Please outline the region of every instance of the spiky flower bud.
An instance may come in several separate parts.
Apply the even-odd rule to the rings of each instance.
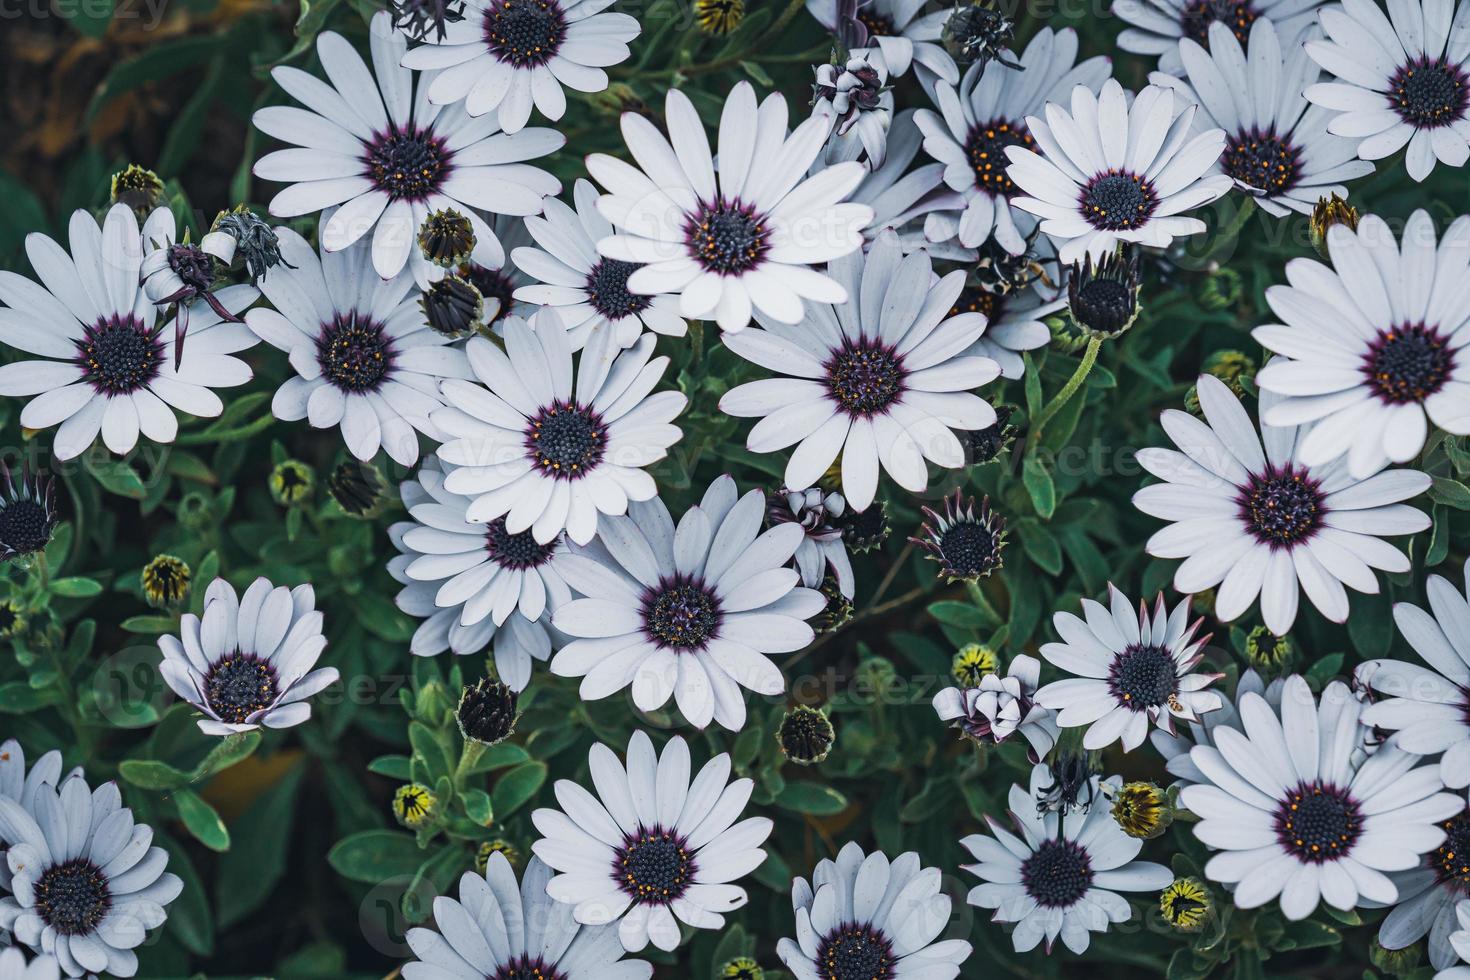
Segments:
[[[820,709],[799,704],[785,713],[775,736],[784,756],[799,765],[812,765],[822,762],[829,754],[835,742],[835,731],[826,713]]]

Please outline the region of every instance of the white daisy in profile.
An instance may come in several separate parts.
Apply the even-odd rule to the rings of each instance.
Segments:
[[[575,211],[553,197],[546,200],[544,216],[525,218],[526,229],[539,248],[525,246],[514,249],[511,258],[520,269],[537,282],[516,289],[514,298],[555,308],[569,334],[573,351],[582,349],[593,330],[611,329],[620,348],[632,347],[645,328],[661,335],[683,337],[688,325],[679,314],[679,301],[671,295],[644,296],[629,291],[628,280],[642,265],[599,256],[595,243],[613,234],[613,227],[597,210],[598,192],[590,182],[579,178],[573,188]]]
[[[158,309],[139,283],[145,241],[173,241],[176,217],[166,207],[153,210],[140,231],[133,209],[120,203],[109,210],[101,225],[85,210],[74,211],[69,224],[70,252],[42,233],[27,235],[26,251],[40,283],[0,270],[0,343],[42,359],[17,360],[0,367],[0,396],[32,397],[19,414],[20,425],[31,430],[59,426],[52,446],[59,460],[73,459],[89,447],[100,433],[107,448],[118,455],[132,451],[140,435],[159,443],[171,443],[177,435],[177,411],[208,419],[222,414],[224,403],[212,389],[243,385],[253,378],[249,364],[234,355],[255,345],[256,337],[241,323],[225,322],[202,300],[190,305],[188,339],[180,360],[175,325],[158,321]],[[257,290],[246,284],[216,290],[214,299],[236,317],[260,296]]]
[[[1035,701],[1040,675],[1040,660],[1020,653],[1011,659],[1004,675],[994,672],[986,673],[975,688],[948,687],[933,697],[932,705],[940,719],[951,723],[967,737],[984,744],[1000,744],[1018,733],[1029,745],[1028,755],[1033,763],[1040,762],[1054,747],[1059,737],[1059,729],[1053,712]]]
[[[605,12],[614,0],[466,0],[461,20],[446,25],[442,36],[432,30],[415,39],[424,42],[402,56],[401,63],[410,69],[427,71],[424,86],[433,105],[460,103],[470,116],[497,119],[500,128],[510,135],[522,131],[534,105],[549,120],[561,120],[567,106],[563,86],[579,92],[594,93],[607,89],[609,78],[604,68],[622,63],[630,56],[629,44],[641,31],[638,20],[626,14]]]
[[[570,780],[558,780],[553,788],[561,809],[543,808],[532,813],[532,821],[543,837],[532,846],[535,855],[559,873],[545,886],[549,897],[573,907],[575,920],[591,926],[615,922],[624,948],[637,953],[650,943],[663,950],[674,950],[681,940],[680,922],[697,929],[722,929],[726,914],[746,905],[746,890],[733,882],[753,872],[767,857],[761,846],[772,832],[773,822],[764,816],[739,819],[755,785],[750,778],[729,781],[732,766],[728,754],[715,755],[691,778],[690,750],[682,737],[673,736],[658,755],[645,731],[631,735],[625,769],[611,748],[596,742],[588,755],[595,795]]]
[[[924,13],[925,4],[911,0],[867,0],[856,5],[856,18],[865,35],[852,46],[858,49],[870,49],[883,62],[888,74],[894,78],[904,76],[912,67],[926,90],[939,78],[952,85],[959,80],[959,69],[942,43],[943,26],[952,11],[948,8]],[[840,32],[842,0],[807,0],[806,9],[828,32]]]
[[[1278,714],[1260,695],[1248,694],[1240,699],[1241,729],[1217,727],[1213,745],[1195,746],[1190,755],[1207,780],[1181,789],[1181,804],[1199,818],[1193,829],[1200,841],[1219,852],[1204,867],[1209,879],[1233,886],[1233,902],[1241,909],[1257,908],[1279,898],[1282,913],[1291,921],[1306,918],[1321,902],[1346,911],[1366,902],[1392,904],[1398,892],[1385,872],[1408,870],[1446,839],[1439,823],[1464,809],[1463,799],[1444,792],[1433,768],[1416,767],[1421,758],[1390,743],[1366,756],[1356,750],[1364,705],[1341,680],[1327,684],[1319,702],[1300,675],[1285,681]]]
[[[272,402],[273,415],[285,421],[307,420],[313,428],[339,427],[348,450],[359,460],[372,460],[380,448],[401,465],[412,466],[420,456],[419,431],[435,441],[443,437],[430,415],[441,406],[440,379],[473,377],[465,353],[429,326],[409,272],[403,271],[389,279],[380,278],[370,263],[370,244],[362,240],[342,251],[321,250],[320,256],[297,232],[283,226],[276,229],[284,262],[263,276],[260,287],[276,309],[257,307],[245,317],[251,332],[287,354],[295,373],[277,390]],[[336,214],[329,208],[319,220],[323,235]]]
[[[1222,197],[1234,184],[1230,177],[1218,172],[1216,164],[1226,145],[1226,132],[1217,128],[1198,130],[1192,127],[1197,107],[1170,90],[1150,85],[1131,100],[1116,80],[1107,79],[1098,95],[1082,84],[1072,89],[1070,114],[1056,102],[1047,103],[1044,119],[1030,115],[1025,122],[1037,149],[1013,144],[1004,150],[1011,162],[1006,174],[1026,196],[1012,197],[1012,205],[1041,217],[1041,229],[1057,245],[1060,261],[1068,266],[1089,255],[1094,263],[1123,242],[1164,248],[1175,238],[1204,232],[1205,222],[1184,214]]]
[[[978,313],[950,314],[963,289],[966,273],[957,270],[935,281],[929,256],[920,250],[905,256],[893,231],[883,231],[867,253],[858,252],[832,261],[827,270],[851,303],[808,302],[806,320],[796,327],[761,316],[761,329],[751,329],[723,338],[730,351],[783,377],[750,382],[728,391],[719,402],[722,412],[741,417],[761,417],[746,439],[749,450],[765,454],[797,445],[785,469],[785,486],[793,490],[809,488],[841,456],[842,495],[855,510],[864,511],[875,498],[880,466],[903,488],[918,493],[928,485],[926,459],[948,469],[964,466],[964,449],[953,430],[981,430],[995,422],[995,412],[973,390],[999,377],[999,364],[987,357],[963,354],[985,332],[986,319]]]
[[[973,949],[969,941],[938,938],[950,924],[952,901],[944,892],[940,868],[923,868],[917,852],[906,852],[891,861],[881,850],[866,854],[856,842],[846,843],[835,860],[823,859],[813,869],[811,881],[798,877],[791,882],[796,938],[781,938],[776,953],[797,980],[867,980],[871,977],[952,980]]]
[[[1162,427],[1182,452],[1153,448],[1141,449],[1136,457],[1145,470],[1164,481],[1137,491],[1132,501],[1143,512],[1172,523],[1149,538],[1146,549],[1154,557],[1184,559],[1173,577],[1176,590],[1191,595],[1216,587],[1215,616],[1224,623],[1238,618],[1260,597],[1264,624],[1278,636],[1286,634],[1295,620],[1302,591],[1328,620],[1344,622],[1350,609],[1344,586],[1373,595],[1380,590],[1373,568],[1398,574],[1410,570],[1409,558],[1381,537],[1417,533],[1431,526],[1428,515],[1403,502],[1429,489],[1430,476],[1416,471],[1396,469],[1361,480],[1352,478],[1342,460],[1325,466],[1309,466],[1301,459],[1302,432],[1294,426],[1266,427],[1260,433],[1236,396],[1219,378],[1201,374],[1196,386],[1204,421],[1178,409],[1163,412]],[[1261,392],[1262,413],[1269,416],[1276,401],[1270,392]]]
[[[57,980],[61,976],[60,967],[55,957],[45,954],[34,957],[28,962],[25,955],[20,948],[13,946],[0,951],[0,980]]]
[[[1427,579],[1426,590],[1432,613],[1405,601],[1394,604],[1394,619],[1400,634],[1428,666],[1394,659],[1376,659],[1363,662],[1354,671],[1355,678],[1374,692],[1374,703],[1364,711],[1364,724],[1396,733],[1392,742],[1405,751],[1427,756],[1441,755],[1439,777],[1448,788],[1462,789],[1470,785],[1470,599],[1443,576],[1433,575]],[[1470,576],[1470,562],[1464,572]]]
[[[1204,618],[1189,622],[1191,598],[1187,596],[1170,611],[1159,594],[1152,615],[1142,601],[1135,612],[1126,596],[1109,583],[1109,607],[1084,598],[1085,620],[1069,612],[1057,612],[1052,622],[1064,641],[1042,644],[1040,655],[1055,667],[1077,676],[1049,683],[1038,691],[1035,698],[1042,706],[1056,711],[1060,728],[1088,726],[1083,738],[1083,748],[1097,751],[1120,739],[1125,753],[1142,745],[1152,725],[1174,735],[1178,721],[1193,723],[1224,704],[1219,694],[1205,689],[1224,674],[1196,672],[1211,635],[1195,636]]]
[[[1248,47],[1238,42],[1229,27],[1218,21],[1210,25],[1208,49],[1188,37],[1180,41],[1181,76],[1156,71],[1148,77],[1152,84],[1175,90],[1186,100],[1201,106],[1194,123],[1196,129],[1223,128],[1228,142],[1217,166],[1268,213],[1281,218],[1292,212],[1308,214],[1319,200],[1334,194],[1345,197],[1348,190],[1339,182],[1372,174],[1373,163],[1358,159],[1353,142],[1327,132],[1331,113],[1306,101],[1299,93],[1321,75],[1299,41],[1284,47],[1271,20],[1260,17],[1251,25]]]
[[[163,635],[158,641],[163,657],[159,671],[172,690],[207,716],[197,723],[205,734],[223,736],[262,728],[289,728],[307,721],[312,711],[306,700],[335,682],[340,675],[336,667],[314,668],[328,641],[322,633],[323,614],[314,608],[314,590],[308,583],[296,587],[276,586],[260,576],[240,596],[224,578],[216,578],[207,589],[202,617],[188,612],[181,617],[179,636]]]
[[[582,677],[580,696],[595,701],[629,687],[638,710],[655,711],[672,697],[688,723],[702,729],[714,721],[733,732],[744,726],[746,713],[742,687],[770,697],[785,692],[785,678],[768,655],[798,651],[814,640],[813,628],[805,622],[823,610],[827,602],[820,592],[799,586],[798,570],[788,567],[804,537],[800,524],[786,523],[761,531],[767,505],[762,491],[752,490],[738,498],[734,480],[727,475],[713,481],[699,504],[686,511],[676,526],[660,498],[629,505],[627,516],[603,518],[595,545],[572,548],[556,567],[571,588],[583,596],[554,611],[553,626],[574,638],[554,658],[550,669],[559,676]]]
[[[1442,971],[1454,966],[1458,959],[1451,937],[1457,924],[1456,907],[1470,891],[1470,809],[1463,810],[1439,824],[1445,833],[1444,842],[1425,855],[1421,865],[1409,871],[1389,873],[1398,893],[1397,902],[1381,922],[1377,937],[1379,944],[1390,950],[1405,949],[1426,938],[1431,966]]]
[[[372,71],[344,37],[328,30],[318,34],[316,46],[327,82],[288,65],[272,69],[272,78],[305,108],[269,105],[252,116],[256,129],[294,147],[266,154],[252,171],[260,178],[290,184],[270,200],[271,215],[294,218],[341,204],[320,236],[327,251],[341,251],[371,234],[372,265],[380,277],[391,280],[409,263],[420,281],[438,278],[416,245],[418,230],[429,213],[451,208],[471,219],[478,241],[492,240],[495,235],[478,211],[520,216],[540,213],[544,197],[560,193],[559,180],[526,162],[560,150],[566,137],[551,129],[527,129],[513,135],[500,132],[493,117],[473,120],[460,105],[442,108],[426,98],[432,81],[421,79],[415,87],[412,71],[399,65],[407,49],[406,39],[392,28],[392,15],[381,10],[370,23]]]
[[[1284,681],[1279,678],[1267,683],[1252,667],[1241,673],[1232,699],[1223,699],[1220,709],[1201,715],[1200,719],[1179,727],[1173,733],[1157,727],[1149,735],[1151,744],[1165,760],[1167,772],[1176,777],[1177,784],[1181,786],[1194,782],[1205,782],[1207,777],[1191,762],[1190,751],[1195,745],[1213,745],[1215,732],[1219,726],[1231,727],[1238,731],[1242,729],[1238,707],[1240,699],[1250,692],[1262,696],[1275,710],[1279,705]],[[1365,732],[1365,737],[1371,737],[1371,730]]]
[[[1336,113],[1328,131],[1357,141],[1357,155],[1368,162],[1386,157],[1408,144],[1405,166],[1412,179],[1422,182],[1439,162],[1458,169],[1470,158],[1470,4],[1446,0],[1406,0],[1388,5],[1388,13],[1370,0],[1349,0],[1323,9],[1319,17],[1327,38],[1307,41],[1305,52],[1335,78],[1306,88],[1306,99]]]
[[[1129,25],[1118,34],[1117,42],[1122,51],[1159,57],[1159,70],[1178,76],[1182,73],[1179,42],[1187,38],[1207,47],[1211,46],[1210,29],[1216,22],[1228,27],[1240,44],[1245,44],[1254,23],[1264,20],[1272,22],[1280,39],[1295,39],[1316,23],[1318,9],[1328,0],[1115,0],[1109,12]]]
[[[32,809],[32,805],[39,787],[48,784],[55,786],[61,780],[62,760],[61,753],[56,750],[46,752],[27,770],[25,751],[16,739],[10,738],[0,745],[0,795],[16,801],[28,810]],[[9,869],[0,868],[0,883],[4,883]]]
[[[663,458],[682,433],[672,422],[688,402],[678,391],[653,392],[669,363],[668,357],[650,358],[656,337],[648,334],[626,351],[617,354],[610,332],[577,354],[575,371],[569,337],[554,309],[542,307],[529,322],[513,316],[504,321],[505,350],[479,336],[469,339],[466,349],[477,382],[448,379],[442,385],[446,406],[433,412],[433,421],[446,435],[437,455],[453,467],[444,480],[449,491],[473,497],[466,519],[477,524],[503,517],[509,534],[531,530],[536,542],[551,543],[564,529],[571,540],[585,545],[597,531],[600,515],[622,515],[630,502],[654,498],[658,488],[643,468]]]
[[[1007,147],[1036,147],[1026,119],[1041,114],[1046,103],[1063,99],[1079,84],[1095,93],[1111,73],[1111,60],[1101,55],[1076,64],[1078,45],[1077,33],[1069,27],[1055,32],[1050,27],[1039,30],[1018,59],[1024,70],[1014,70],[996,60],[975,63],[966,72],[958,87],[942,82],[934,87],[933,99],[938,111],[921,108],[914,118],[924,135],[924,151],[944,165],[945,184],[964,198],[963,206],[955,211],[930,211],[925,218],[925,236],[934,243],[957,239],[963,247],[976,248],[992,237],[1011,254],[1023,252],[1027,237],[1037,222],[1032,213],[1012,210],[1011,199],[1021,192],[1008,173]]]
[[[439,931],[421,927],[408,930],[405,938],[417,959],[401,967],[405,980],[649,980],[653,967],[645,962],[625,959],[617,929],[609,925],[582,925],[566,906],[556,902],[546,893],[553,871],[537,857],[530,860],[520,883],[504,853],[491,853],[483,876],[469,871],[460,878],[458,899],[440,895],[433,902],[434,922]]]
[[[586,162],[589,173],[607,190],[597,207],[617,231],[597,243],[603,257],[644,265],[629,276],[626,289],[644,295],[680,294],[680,314],[686,318],[715,319],[723,331],[737,331],[748,325],[753,307],[781,323],[798,324],[803,316],[803,299],[826,303],[847,302],[846,290],[809,266],[855,252],[863,245],[862,229],[874,218],[869,206],[845,202],[868,172],[862,163],[847,161],[805,176],[823,148],[829,124],[824,117],[808,117],[788,136],[785,98],[774,92],[758,106],[752,85],[740,81],[726,98],[719,128],[718,177],[704,126],[686,94],[671,88],[666,99],[667,138],[644,116],[630,112],[622,115],[622,131],[637,167],[605,154],[591,154]]]
[[[153,828],[135,823],[131,810],[122,807],[117,785],[111,781],[91,790],[82,775],[71,775],[58,787],[42,784],[29,808],[7,797],[0,797],[0,839],[7,847],[11,894],[0,899],[0,926],[32,951],[53,955],[68,978],[105,973],[122,978],[136,975],[139,961],[133,950],[148,940],[148,932],[165,924],[166,908],[183,891],[182,879],[165,871],[170,857],[162,847],[152,846]]]
[[[987,815],[990,836],[975,833],[959,841],[978,861],[961,867],[984,881],[969,892],[968,904],[994,910],[993,922],[1013,923],[1012,940],[1015,952],[1028,952],[1044,941],[1047,953],[1059,937],[1069,950],[1080,955],[1089,947],[1091,932],[1106,932],[1109,925],[1127,922],[1132,916],[1132,907],[1118,892],[1155,892],[1167,886],[1175,877],[1165,865],[1136,860],[1144,841],[1127,835],[1112,817],[1112,804],[1102,787],[1121,787],[1122,778],[1090,776],[1091,805],[1063,814],[1037,805],[1044,786],[1053,781],[1050,767],[1040,763],[1032,769],[1029,789],[1014,784],[1009,791],[1009,814],[1017,832],[1013,834]]]
[[[1300,444],[1301,459],[1316,466],[1342,457],[1353,476],[1363,478],[1389,464],[1411,461],[1424,446],[1430,422],[1455,435],[1470,434],[1470,358],[1463,349],[1470,340],[1470,217],[1457,218],[1436,245],[1434,222],[1425,210],[1417,210],[1405,225],[1401,245],[1381,217],[1365,215],[1356,231],[1334,224],[1327,237],[1332,267],[1301,257],[1286,263],[1288,283],[1267,288],[1266,299],[1281,323],[1258,326],[1251,335],[1265,347],[1279,354],[1257,374],[1256,385],[1283,397],[1262,416],[1268,427],[1315,423]]]
[[[515,692],[526,689],[535,661],[547,661],[553,646],[547,628],[550,610],[572,599],[570,591],[556,570],[557,559],[566,551],[561,539],[539,544],[530,532],[508,533],[503,516],[484,523],[471,523],[465,518],[472,499],[448,490],[439,460],[431,458],[421,466],[416,478],[401,483],[400,496],[411,520],[390,525],[389,535],[400,554],[389,561],[388,570],[404,586],[394,601],[403,612],[425,620],[416,631],[409,648],[414,655],[433,656],[451,649],[457,656],[478,653],[492,642],[497,676]]]

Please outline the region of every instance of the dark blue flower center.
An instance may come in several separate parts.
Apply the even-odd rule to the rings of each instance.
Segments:
[[[216,662],[204,679],[203,691],[207,704],[224,723],[243,724],[254,713],[270,706],[275,700],[277,693],[277,678],[275,668],[254,654],[235,652]]]
[[[1033,854],[1023,862],[1021,869],[1022,882],[1027,894],[1043,907],[1065,909],[1069,908],[1081,900],[1091,885],[1093,874],[1088,853],[1073,841],[1065,839],[1049,839],[1042,842]]]
[[[33,886],[36,910],[44,922],[62,935],[79,936],[94,933],[112,906],[112,898],[107,878],[97,866],[83,858],[75,858],[44,870]]]
[[[556,54],[566,35],[567,24],[565,14],[556,0],[501,0],[486,8],[483,28],[486,43],[490,51],[501,61],[517,68],[530,68],[544,65]]]
[[[1278,837],[1283,847],[1302,862],[1319,864],[1347,856],[1362,831],[1363,821],[1358,803],[1344,791],[1320,782],[1300,784],[1279,804],[1275,822]]]
[[[130,314],[120,316],[115,314],[85,328],[82,338],[76,340],[77,358],[83,377],[98,393],[113,396],[129,394],[144,387],[157,376],[164,359],[164,347],[157,331],[148,329]]]

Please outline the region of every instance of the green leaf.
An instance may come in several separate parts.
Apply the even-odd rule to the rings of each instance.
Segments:
[[[0,713],[13,714],[23,714],[33,712],[60,702],[60,697],[54,689],[39,690],[33,689],[27,681],[14,681],[0,686]]]
[[[410,774],[410,761],[408,757],[401,755],[384,755],[376,758],[369,763],[368,771],[385,776],[400,782],[409,782],[412,778]]]
[[[147,496],[147,488],[136,471],[124,460],[87,454],[84,458],[85,468],[104,489],[111,493],[132,499],[141,500]]]
[[[547,768],[544,762],[532,761],[515,767],[500,777],[493,788],[491,798],[494,813],[502,820],[525,804],[535,795],[547,778]]]
[[[952,600],[940,600],[929,605],[928,612],[937,620],[948,625],[968,629],[989,629],[999,625],[986,612],[976,605]]]
[[[182,788],[174,793],[173,798],[183,823],[193,836],[211,850],[223,852],[230,848],[230,837],[229,832],[214,809],[194,791]]]
[[[1056,538],[1042,525],[1032,521],[1018,527],[1018,533],[1023,549],[1035,564],[1050,575],[1060,575],[1063,569],[1063,560],[1061,548]]]
[[[136,89],[147,83],[160,81],[204,62],[220,51],[229,40],[228,35],[221,32],[183,37],[150,45],[133,57],[118,61],[99,86],[87,108],[83,126],[89,126],[99,110],[114,97]]]
[[[397,831],[377,829],[355,833],[339,841],[327,854],[328,863],[340,874],[350,880],[376,885],[394,877],[414,875],[424,860],[423,854],[411,836]]]
[[[417,628],[416,622],[400,612],[387,597],[370,593],[363,593],[353,597],[353,607],[359,622],[364,628],[385,640],[402,643],[409,642]]]
[[[100,594],[103,586],[94,579],[82,577],[57,578],[51,582],[49,588],[54,595],[70,598],[87,598]]]
[[[1463,483],[1448,478],[1434,477],[1429,493],[1431,499],[1459,510],[1470,510],[1470,488]]]
[[[140,788],[158,791],[174,790],[186,786],[189,781],[189,775],[161,761],[140,759],[123,760],[119,765],[119,775],[125,781]]]
[[[291,840],[297,795],[306,767],[298,763],[235,820],[232,827],[233,847],[221,857],[216,882],[216,908],[221,928],[226,929],[242,920],[261,906],[275,888],[285,871],[288,849],[282,842]]]
[[[157,615],[138,615],[130,617],[122,622],[121,628],[126,631],[134,633],[155,635],[174,632],[177,626],[176,622],[172,617]]]
[[[480,789],[467,789],[460,794],[460,801],[464,808],[467,816],[473,821],[481,826],[488,826],[493,822],[494,816],[493,804],[489,795]]]
[[[1055,487],[1051,477],[1041,460],[1035,457],[1027,457],[1024,463],[1022,476],[1024,485],[1030,497],[1037,514],[1044,520],[1049,519],[1055,510],[1057,501]]]
[[[259,730],[231,735],[219,740],[218,744],[212,749],[193,771],[189,777],[191,782],[199,782],[238,763],[252,754],[261,743],[262,735]]]
[[[815,782],[788,782],[777,796],[774,802],[778,807],[800,813],[821,816],[831,816],[842,812],[848,807],[849,803],[846,797],[835,789]]]

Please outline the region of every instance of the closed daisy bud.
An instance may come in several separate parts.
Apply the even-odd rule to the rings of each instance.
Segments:
[[[497,853],[502,854],[512,866],[518,866],[521,860],[521,856],[517,848],[509,842],[501,838],[482,842],[478,847],[475,859],[476,872],[483,876],[486,872],[491,856]]]
[[[745,0],[694,0],[695,19],[701,32],[710,35],[718,36],[731,34],[740,25],[745,15]]]
[[[442,209],[429,214],[421,225],[418,235],[418,244],[425,258],[436,265],[447,269],[468,261],[476,245],[476,238],[473,227],[468,217],[453,209]]]
[[[1243,397],[1246,393],[1243,379],[1253,376],[1256,371],[1255,361],[1249,356],[1239,350],[1221,350],[1213,353],[1207,357],[1203,363],[1203,371],[1222,380],[1239,397]]]
[[[996,673],[999,667],[999,660],[994,650],[984,645],[972,643],[961,647],[952,659],[951,672],[957,683],[963,688],[967,689],[979,687],[982,679],[987,675]]]
[[[1125,249],[1107,253],[1094,266],[1090,253],[1082,263],[1071,266],[1068,276],[1068,310],[1075,327],[1093,339],[1107,339],[1119,336],[1133,324],[1140,310],[1139,297],[1141,287],[1138,250]]]
[[[1112,793],[1112,815],[1116,823],[1128,836],[1140,839],[1153,839],[1162,834],[1172,822],[1174,817],[1174,808],[1166,793],[1152,782],[1129,782]]]
[[[854,679],[861,689],[880,697],[887,693],[894,685],[897,678],[897,672],[892,662],[886,658],[873,656],[860,661],[856,670]]]
[[[111,179],[111,201],[115,204],[124,204],[141,216],[151,212],[160,202],[164,189],[164,183],[154,172],[136,164],[129,164],[125,169],[113,175]]]
[[[1288,636],[1278,636],[1265,626],[1256,626],[1248,636],[1246,643],[1246,654],[1251,665],[1264,674],[1270,675],[1285,671],[1290,664],[1293,656],[1293,647]]]
[[[27,626],[21,605],[7,599],[0,602],[0,639],[8,639],[22,634]]]
[[[1222,266],[1214,270],[1202,283],[1197,293],[1197,299],[1203,308],[1216,311],[1225,309],[1238,301],[1243,291],[1243,281],[1239,273],[1231,268]]]
[[[191,572],[189,565],[177,557],[166,554],[158,554],[142,569],[141,580],[146,599],[154,608],[164,608],[181,604],[189,596]]]
[[[493,746],[513,734],[518,714],[518,694],[498,679],[483,678],[474,685],[464,687],[458,706],[456,716],[461,733],[466,741]]]
[[[1368,958],[1374,968],[1384,974],[1394,977],[1407,977],[1418,968],[1422,960],[1420,945],[1416,942],[1399,949],[1388,949],[1375,939],[1369,946]]]
[[[970,465],[982,465],[996,459],[1010,447],[1016,437],[1017,429],[1009,424],[1015,411],[1009,406],[999,405],[995,407],[996,422],[983,429],[960,432],[961,443],[965,450],[967,459]]]
[[[269,270],[277,266],[295,268],[282,257],[279,240],[275,230],[262,218],[244,205],[239,205],[229,211],[220,213],[212,225],[212,232],[224,233],[235,241],[234,260],[242,264],[253,285],[258,285],[261,277]]]
[[[437,333],[445,337],[460,338],[467,336],[480,325],[484,312],[484,300],[478,289],[467,280],[455,275],[447,275],[423,292],[420,299],[420,305],[430,327]]]
[[[428,787],[417,783],[410,783],[399,787],[394,796],[392,808],[395,817],[399,823],[410,829],[418,829],[430,821],[437,815],[438,799]]]
[[[957,489],[952,496],[945,499],[943,513],[924,506],[923,512],[928,519],[920,528],[920,536],[908,539],[929,553],[929,557],[940,564],[940,577],[949,581],[975,582],[1002,567],[1002,553],[1005,542],[1005,520],[990,510],[988,497],[983,498],[978,507],[974,498],[964,498]]]
[[[810,765],[822,762],[829,754],[835,742],[835,731],[826,713],[819,709],[803,705],[797,705],[785,714],[777,731],[776,738],[784,756],[791,761],[801,765]]]
[[[1317,251],[1324,259],[1329,258],[1327,246],[1327,233],[1333,225],[1343,225],[1353,232],[1357,230],[1359,219],[1359,212],[1335,192],[1328,197],[1321,198],[1313,208],[1309,221],[1310,240]]]
[[[25,470],[17,481],[8,466],[0,460],[0,560],[26,562],[46,547],[59,521],[55,501],[55,477],[34,476]]]
[[[326,486],[328,493],[344,513],[356,518],[367,519],[377,516],[386,501],[387,485],[375,464],[349,459],[337,465],[329,476]]]
[[[762,969],[755,960],[748,957],[739,957],[726,962],[722,967],[719,974],[719,980],[763,980],[764,974]]]
[[[818,589],[827,602],[823,610],[810,620],[813,630],[818,633],[832,633],[838,631],[851,620],[854,608],[852,601],[843,594],[836,576],[828,572],[823,578]]]
[[[841,530],[843,544],[854,553],[866,553],[879,547],[890,537],[891,529],[885,501],[876,499],[865,511],[846,510],[835,523]]]
[[[1165,888],[1160,897],[1160,914],[1173,928],[1181,932],[1192,933],[1200,931],[1213,910],[1211,892],[1195,877],[1178,878]]]
[[[315,475],[313,469],[305,463],[298,460],[288,459],[275,466],[269,478],[269,489],[276,502],[284,506],[294,506],[308,501],[314,492]]]

